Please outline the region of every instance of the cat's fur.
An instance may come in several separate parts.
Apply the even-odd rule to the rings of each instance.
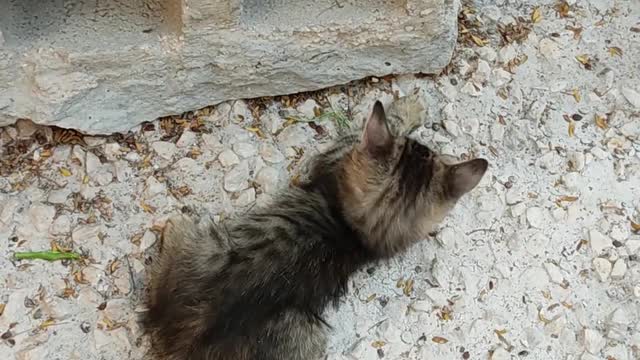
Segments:
[[[308,181],[302,185],[284,190],[271,205],[217,226],[209,221],[196,222],[184,216],[170,219],[164,228],[161,254],[155,259],[151,273],[150,302],[147,325],[151,333],[155,358],[173,360],[259,360],[316,359],[324,353],[326,324],[323,319],[324,309],[345,294],[349,277],[366,264],[393,256],[426,236],[444,217],[462,195],[476,186],[487,168],[487,161],[479,159],[453,165],[446,164],[426,147],[405,137],[395,138],[390,133],[382,105],[377,102],[362,134],[346,136],[313,161]]]

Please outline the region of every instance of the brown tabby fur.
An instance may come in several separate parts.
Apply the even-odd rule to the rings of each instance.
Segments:
[[[426,236],[444,217],[462,195],[476,186],[487,168],[487,161],[479,159],[453,165],[446,164],[426,147],[408,138],[393,138],[381,103],[376,104],[362,134],[346,136],[325,152],[315,158],[307,181],[302,186],[284,190],[269,207],[253,210],[248,215],[216,225],[207,220],[195,221],[183,216],[170,219],[164,229],[161,253],[155,260],[151,273],[150,304],[146,324],[151,334],[155,358],[171,360],[306,360],[319,358],[324,354],[326,324],[322,317],[324,309],[345,294],[349,277],[366,264],[393,256]]]

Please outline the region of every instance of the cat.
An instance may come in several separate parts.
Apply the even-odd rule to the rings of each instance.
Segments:
[[[162,250],[152,263],[149,308],[145,322],[151,336],[154,358],[170,360],[306,360],[320,358],[325,352],[327,324],[323,318],[325,307],[336,303],[345,294],[350,277],[365,265],[392,257],[427,236],[454,206],[458,199],[477,185],[488,167],[486,159],[476,159],[456,164],[447,164],[427,147],[404,136],[393,137],[382,103],[376,102],[360,134],[345,135],[327,150],[315,156],[311,163],[308,179],[281,192],[270,205],[215,225],[209,220],[195,220],[182,215],[168,219],[162,235]]]

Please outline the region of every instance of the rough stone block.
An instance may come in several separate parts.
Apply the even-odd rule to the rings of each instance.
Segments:
[[[199,108],[231,99],[278,95],[319,89],[372,75],[380,76],[392,73],[438,72],[450,60],[457,33],[456,19],[458,0],[64,0],[0,0],[0,125],[12,124],[17,118],[28,118],[38,123],[78,129],[93,134],[125,131],[144,121]]]

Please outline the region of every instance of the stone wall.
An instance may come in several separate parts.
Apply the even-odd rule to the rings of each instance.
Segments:
[[[320,89],[372,75],[380,76],[392,73],[435,73],[449,62],[456,39],[458,0],[100,0],[0,0],[0,126],[10,124],[19,118],[29,118],[37,123],[77,129],[92,134],[122,132],[144,121],[199,108],[232,99],[279,95]]]

